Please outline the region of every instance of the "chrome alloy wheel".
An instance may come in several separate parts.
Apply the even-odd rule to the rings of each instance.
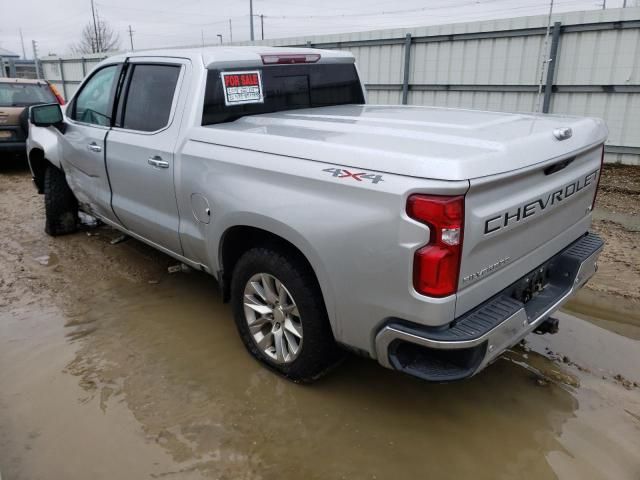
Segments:
[[[303,333],[302,325],[298,308],[293,298],[285,286],[275,276],[265,273],[259,273],[252,276],[244,287],[244,311],[249,330],[255,344],[265,355],[275,362],[281,364],[289,363],[296,359],[302,349]]]

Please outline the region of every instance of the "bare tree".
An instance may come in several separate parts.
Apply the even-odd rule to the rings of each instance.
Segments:
[[[114,31],[108,23],[103,20],[98,19],[95,24],[91,23],[86,24],[83,29],[81,34],[81,38],[79,42],[71,46],[71,51],[75,54],[81,54],[98,53],[110,51],[119,49],[120,39],[118,33]]]

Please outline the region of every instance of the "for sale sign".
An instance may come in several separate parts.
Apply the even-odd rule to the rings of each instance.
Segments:
[[[261,76],[260,71],[254,71],[228,72],[221,72],[221,77],[223,85],[225,98],[225,103],[227,106],[253,103],[263,103],[264,100]]]

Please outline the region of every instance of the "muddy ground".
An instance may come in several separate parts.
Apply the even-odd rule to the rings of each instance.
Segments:
[[[508,478],[535,479],[640,479],[640,254],[640,229],[635,225],[640,209],[640,169],[607,168],[594,226],[609,242],[598,274],[566,313],[560,313],[560,332],[552,336],[530,335],[525,342],[470,381],[436,386],[383,369],[372,361],[350,357],[331,376],[312,386],[293,385],[264,369],[248,356],[235,332],[229,307],[221,303],[214,280],[200,273],[167,274],[174,261],[133,240],[111,246],[118,233],[105,227],[52,240],[43,233],[43,206],[23,165],[0,166],[0,472],[2,480],[145,479],[289,479]]]

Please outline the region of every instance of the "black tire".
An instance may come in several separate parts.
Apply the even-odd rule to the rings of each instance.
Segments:
[[[309,383],[323,376],[343,358],[344,353],[337,345],[333,336],[320,289],[314,274],[304,260],[294,254],[284,253],[284,249],[269,247],[259,247],[249,250],[241,256],[234,268],[231,281],[231,301],[235,322],[241,338],[246,348],[253,357],[294,382]],[[244,312],[244,292],[246,284],[252,276],[259,273],[266,273],[275,277],[286,287],[297,304],[303,331],[301,350],[297,357],[289,363],[277,363],[258,348],[251,334]]]
[[[44,180],[44,189],[45,211],[46,220],[45,227],[46,233],[52,236],[57,236],[72,233],[78,230],[78,203],[67,182],[63,171],[53,166],[48,166],[45,171]]]

